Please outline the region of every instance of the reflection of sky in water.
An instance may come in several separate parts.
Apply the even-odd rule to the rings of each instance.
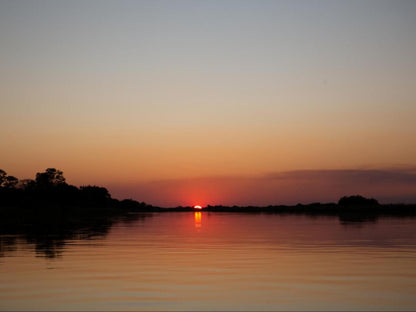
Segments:
[[[57,258],[33,257],[41,252],[41,244],[28,243],[23,236],[16,240],[1,238],[2,256],[0,260],[0,301],[2,310],[53,310],[63,306],[68,310],[75,310],[82,306],[84,310],[98,309],[141,310],[304,310],[306,305],[309,310],[395,310],[415,308],[416,272],[414,261],[416,254],[415,218],[383,219],[361,223],[361,227],[346,225],[336,217],[316,217],[271,215],[263,214],[215,213],[196,211],[181,213],[155,213],[149,217],[117,223],[105,234],[89,240],[84,236],[72,236],[59,245],[61,256]]]

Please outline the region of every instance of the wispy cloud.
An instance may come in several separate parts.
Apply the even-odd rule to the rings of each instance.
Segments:
[[[342,170],[338,169],[330,170],[301,170],[272,173],[266,175],[267,178],[271,179],[286,180],[290,180],[294,179],[299,181],[306,180],[323,180],[348,183],[394,183],[414,183],[416,186],[416,168],[408,168],[406,169],[346,169]]]

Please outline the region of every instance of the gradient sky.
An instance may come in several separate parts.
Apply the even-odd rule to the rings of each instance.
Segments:
[[[128,197],[158,205],[227,204],[263,204],[332,201],[349,192],[372,196],[388,201],[416,201],[416,1],[74,1],[8,1],[0,0],[0,139],[1,145],[0,168],[20,178],[33,178],[35,173],[51,166],[63,170],[68,182],[77,185],[94,184],[106,186],[115,197]]]

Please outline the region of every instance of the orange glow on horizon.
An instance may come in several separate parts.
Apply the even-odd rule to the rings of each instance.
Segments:
[[[198,205],[196,205],[195,204],[194,209],[202,209],[202,206]]]

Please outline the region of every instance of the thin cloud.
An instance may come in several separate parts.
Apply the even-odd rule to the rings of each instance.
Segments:
[[[381,169],[347,169],[343,170],[338,169],[332,170],[300,170],[272,173],[266,175],[267,178],[281,180],[296,180],[300,181],[323,180],[350,183],[393,183],[416,184],[416,168],[409,168],[407,169],[389,169],[385,170]]]

